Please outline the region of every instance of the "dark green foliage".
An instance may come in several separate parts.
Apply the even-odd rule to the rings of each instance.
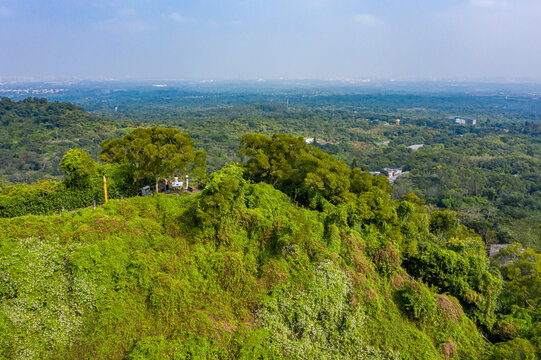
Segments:
[[[335,204],[343,201],[350,186],[349,175],[351,171],[345,163],[336,159],[313,146],[307,145],[302,137],[295,137],[287,135],[275,134],[271,138],[258,134],[247,134],[243,136],[239,150],[239,156],[246,159],[247,177],[252,180],[266,182],[292,196],[294,200],[314,207],[317,203],[316,199],[318,194]]]
[[[100,153],[100,159],[106,163],[123,164],[129,166],[132,172],[134,181],[140,180],[150,176],[154,177],[156,184],[155,191],[158,192],[158,183],[161,178],[178,174],[182,177],[187,174],[196,174],[203,178],[206,174],[205,170],[206,160],[206,153],[202,150],[195,152],[194,147],[195,143],[191,140],[190,135],[173,128],[154,127],[150,128],[137,128],[123,138],[111,140],[107,139],[101,144],[103,149]]]
[[[351,173],[350,180],[351,182],[350,191],[356,194],[359,194],[377,189],[382,190],[388,194],[392,194],[392,188],[390,184],[385,177],[379,176],[373,176],[359,168],[354,168]]]
[[[515,303],[521,307],[531,307],[536,308],[541,306],[541,254],[537,253],[531,249],[522,249],[520,244],[516,243],[500,250],[496,259],[505,263],[501,271],[503,276],[506,281],[507,289],[515,295]]]
[[[500,296],[500,311],[499,318],[493,329],[494,338],[505,343],[499,344],[499,354],[504,354],[513,351],[523,354],[528,341],[537,349],[536,356],[541,356],[541,313],[540,309],[541,303],[541,255],[528,248],[524,249],[520,244],[516,243],[502,249],[493,261],[499,264],[504,281],[504,290]],[[516,350],[517,346],[522,350]]]
[[[90,116],[72,104],[47,102],[43,99],[29,99],[16,103],[6,98],[0,101],[0,116],[5,127],[0,135],[0,176],[3,182],[32,182],[44,177],[60,177],[58,163],[68,149],[78,147],[88,151],[95,159],[102,139],[123,136],[135,126],[163,126],[174,127],[186,132],[209,153],[209,169],[214,172],[228,162],[238,161],[237,149],[243,133],[260,133],[269,136],[277,132],[316,138],[314,145],[324,151],[368,171],[382,171],[382,167],[400,167],[411,172],[398,178],[394,184],[395,198],[413,191],[433,205],[455,211],[462,223],[477,231],[487,243],[511,243],[516,241],[540,251],[541,233],[537,225],[541,222],[540,156],[541,150],[538,140],[541,127],[538,101],[533,98],[520,96],[504,100],[498,95],[480,97],[472,95],[450,94],[357,94],[354,88],[351,94],[336,94],[337,89],[329,89],[329,94],[314,96],[304,90],[282,93],[263,94],[253,89],[238,93],[226,90],[215,93],[209,89],[169,89],[163,93],[137,87],[136,91],[121,91],[71,90],[70,100],[76,100],[94,113],[106,115],[112,119],[108,121]],[[449,117],[459,112],[478,120],[477,126],[455,125]],[[410,144],[425,144],[418,150],[407,149]],[[400,126],[393,126],[395,118],[403,119]],[[112,104],[117,104],[122,111],[114,112]],[[386,146],[374,145],[385,141],[391,142]],[[279,105],[289,101],[290,107]]]
[[[109,165],[100,167],[99,172],[83,177],[84,181],[79,180],[75,183],[70,180],[65,182],[53,181],[41,181],[34,185],[21,184],[8,186],[0,191],[0,217],[13,217],[31,214],[37,215],[58,213],[64,210],[72,210],[92,206],[94,202],[99,205],[104,202],[103,176],[107,177],[108,197],[113,199],[122,197],[133,196],[137,194],[142,183],[133,183],[129,169],[122,165]]]
[[[426,283],[436,287],[443,292],[448,292],[459,299],[470,316],[489,328],[494,321],[494,314],[497,298],[502,285],[498,276],[493,273],[487,264],[486,256],[483,248],[478,239],[473,238],[460,243],[458,247],[451,241],[444,248],[434,243],[426,242],[419,243],[415,254],[410,254],[404,261],[404,266],[411,275],[420,278]]]
[[[0,219],[3,268],[1,305],[0,334],[4,335],[0,357],[22,357],[27,350],[44,357],[71,358],[279,358],[293,354],[308,357],[350,357],[362,354],[386,356],[395,352],[403,359],[472,358],[516,356],[531,358],[531,347],[539,348],[538,254],[510,248],[513,261],[504,267],[504,292],[497,268],[488,265],[482,241],[459,222],[464,219],[490,241],[512,241],[523,224],[531,232],[525,235],[534,244],[538,194],[538,146],[531,138],[532,125],[523,131],[513,124],[510,134],[500,134],[505,122],[488,124],[482,129],[453,128],[442,119],[405,110],[409,117],[400,127],[382,125],[393,116],[339,109],[296,109],[290,112],[278,106],[264,105],[245,108],[207,110],[210,119],[200,119],[203,111],[191,111],[176,126],[198,130],[193,137],[219,155],[213,166],[235,157],[231,149],[236,147],[241,132],[290,127],[296,135],[313,136],[316,128],[335,144],[307,145],[302,137],[244,135],[239,152],[247,161],[244,166],[231,165],[214,174],[201,194],[189,197],[161,196],[115,201],[95,211],[88,209],[64,216]],[[101,175],[107,175],[110,198],[134,194],[135,157],[128,160],[124,139],[105,143],[107,159],[124,163],[100,167],[97,173],[82,164],[89,158],[71,153],[64,164],[72,166],[67,181],[5,188],[0,195],[1,216],[54,213],[63,208],[85,207],[103,198]],[[52,311],[49,303],[36,305],[23,280],[31,276],[49,285],[36,288],[36,294],[64,308],[53,310],[77,322],[60,328],[52,320],[39,317]],[[388,180],[348,166],[325,151],[369,170],[401,166],[412,172],[394,182],[395,197],[406,194],[401,201],[392,200],[393,191]],[[159,147],[143,139],[146,156],[137,168],[161,159]],[[45,340],[21,335],[35,323],[37,333],[60,329]],[[31,321],[15,323],[10,315],[18,306],[34,317]],[[195,172],[204,168],[205,152],[190,152]],[[431,211],[410,190],[426,195],[428,202],[447,209]],[[490,349],[475,324],[493,341],[502,342]],[[413,142],[427,145],[414,152],[405,147]],[[329,273],[337,276],[334,284],[321,282]],[[391,146],[376,147],[373,142],[391,139]],[[44,271],[36,276],[40,266],[54,269],[55,277]],[[352,326],[352,320],[363,318],[361,330]],[[181,141],[193,150],[193,143],[185,135]],[[83,280],[90,292],[75,285]],[[91,300],[81,306],[82,293]],[[3,115],[17,105],[9,102]],[[43,112],[44,101],[35,101]],[[31,154],[21,154],[31,163]],[[343,283],[347,291],[336,290]],[[259,316],[263,307],[268,316]]]
[[[456,236],[458,232],[459,228],[459,222],[456,217],[456,212],[445,210],[433,212],[430,219],[430,231],[436,235],[444,238],[449,239]]]
[[[62,174],[58,164],[69,149],[81,148],[90,153],[91,157],[96,158],[102,141],[109,137],[115,137],[124,135],[129,125],[128,121],[116,122],[99,118],[88,113],[82,108],[70,103],[49,102],[45,99],[31,98],[16,102],[12,101],[7,98],[0,98],[0,180],[10,183],[33,182],[45,178],[59,178]]]
[[[74,209],[91,206],[95,200],[99,203],[103,203],[103,187],[86,187],[81,189],[73,188],[67,188],[66,185],[60,182],[50,182],[44,181],[31,186],[25,184],[9,186],[2,190],[0,194],[0,217],[10,217],[21,216],[29,214],[50,214],[61,211],[63,209]],[[101,183],[99,177],[95,182]]]
[[[237,214],[241,209],[238,202],[243,202],[247,186],[247,182],[243,177],[243,169],[234,165],[228,165],[221,171],[212,175],[206,187],[203,191],[195,210],[195,218],[200,225],[201,229],[210,230],[214,229],[215,233],[221,233],[226,230],[225,228],[228,224],[223,220],[229,216]]]

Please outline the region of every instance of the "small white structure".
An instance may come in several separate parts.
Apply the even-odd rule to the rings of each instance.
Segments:
[[[369,172],[370,175],[374,175],[378,176],[382,174],[381,173],[380,171],[372,171],[374,172]]]
[[[376,142],[375,145],[380,146],[388,146],[390,142],[388,141],[384,141],[386,142]]]
[[[476,125],[476,119],[465,118],[461,117],[455,117],[454,119],[455,123],[464,125],[468,124],[469,125]]]
[[[423,144],[413,144],[415,145],[411,145],[406,148],[409,148],[415,150],[417,150],[425,145]]]
[[[305,140],[306,144],[310,144],[314,143],[314,138],[305,138]]]
[[[189,185],[189,176],[187,175],[185,176],[186,184],[186,188],[188,191]]]

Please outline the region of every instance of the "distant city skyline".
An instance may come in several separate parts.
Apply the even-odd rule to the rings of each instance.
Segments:
[[[410,1],[386,0],[372,1],[338,0],[202,0],[198,1],[54,0],[47,2],[35,0],[0,0],[0,81],[105,80],[140,80],[144,79],[183,80],[264,80],[284,79],[438,81],[541,81],[541,27],[537,24],[541,18],[541,0],[414,0]]]

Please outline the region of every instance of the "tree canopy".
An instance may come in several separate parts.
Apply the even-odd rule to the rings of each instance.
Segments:
[[[195,144],[191,139],[189,134],[180,132],[179,130],[170,128],[154,127],[150,128],[138,128],[122,138],[113,140],[105,140],[102,144],[103,149],[99,154],[101,160],[107,163],[125,163],[131,167],[135,181],[152,175],[156,182],[156,192],[158,192],[158,183],[161,177],[171,176],[176,173],[185,174],[193,174],[200,178],[205,175],[206,155],[204,150],[194,151]]]
[[[68,151],[60,163],[60,167],[65,174],[67,175],[66,182],[70,185],[78,186],[87,184],[91,175],[97,172],[97,165],[87,152],[81,149],[76,148]]]
[[[295,200],[307,203],[318,191],[324,197],[333,203],[341,202],[349,189],[350,185],[349,176],[351,172],[346,163],[339,160],[315,147],[306,144],[303,138],[280,134],[274,134],[272,138],[259,134],[246,134],[242,138],[238,154],[247,158],[246,165],[248,175],[254,180],[267,182],[293,196]]]

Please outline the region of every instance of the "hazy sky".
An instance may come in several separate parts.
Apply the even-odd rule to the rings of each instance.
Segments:
[[[434,79],[474,80],[483,79],[541,79],[541,0],[265,0],[21,0],[0,0],[0,77],[15,76],[94,79],[104,78],[239,79],[277,78],[358,79],[370,78],[407,80]]]

